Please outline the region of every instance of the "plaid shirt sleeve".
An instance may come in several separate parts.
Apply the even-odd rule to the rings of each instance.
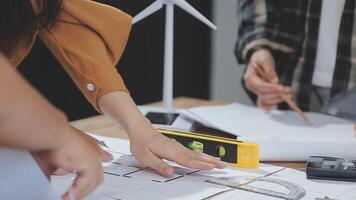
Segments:
[[[300,26],[306,24],[300,20],[305,20],[305,13],[303,10],[306,6],[306,0],[297,1],[275,0],[238,0],[237,10],[238,18],[238,40],[236,44],[235,53],[237,59],[240,64],[248,62],[249,57],[256,48],[264,47],[280,55],[287,55],[293,53],[298,45],[302,44],[304,32],[304,27]]]

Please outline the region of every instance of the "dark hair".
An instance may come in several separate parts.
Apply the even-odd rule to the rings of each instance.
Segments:
[[[34,11],[30,0],[0,0],[0,38],[14,37],[22,34],[29,30],[33,29],[37,29],[50,28],[56,22],[58,14],[61,8],[62,0],[37,0],[41,6],[41,10],[40,14],[36,15]]]

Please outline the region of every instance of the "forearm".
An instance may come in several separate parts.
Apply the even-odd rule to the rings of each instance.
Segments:
[[[17,73],[4,57],[0,55],[0,89],[1,93],[0,98],[0,146],[2,146],[27,149],[33,151],[49,149],[61,144],[65,139],[67,131],[65,131],[69,126],[66,118],[64,114],[55,108],[39,94]]]
[[[120,125],[128,132],[130,139],[134,134],[141,132],[138,130],[143,130],[146,128],[151,128],[151,124],[141,113],[132,99],[129,94],[125,92],[117,91],[118,92],[113,92],[103,96],[99,100],[99,107],[101,111],[115,121],[120,123]]]
[[[270,1],[260,0],[256,1],[250,0],[245,1],[238,1],[237,7],[238,17],[238,40],[235,49],[235,54],[240,64],[247,63],[250,57],[255,50],[255,49],[263,47],[271,50],[280,52],[286,55],[291,54],[298,45],[302,44],[303,38],[303,29],[295,28],[301,26],[304,22],[305,18],[292,12],[290,13],[283,11],[288,10],[292,11],[298,9],[303,9],[306,5],[300,1],[294,1],[287,4],[283,3],[283,1]],[[282,15],[286,15],[286,17],[290,17],[291,19],[285,21],[285,17],[281,17]]]

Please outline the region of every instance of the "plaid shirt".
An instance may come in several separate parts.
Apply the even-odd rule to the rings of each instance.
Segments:
[[[254,50],[259,47],[264,47],[269,49],[275,58],[277,72],[280,77],[281,83],[291,86],[295,97],[299,106],[306,111],[310,110],[310,97],[312,90],[312,80],[317,49],[322,0],[238,0],[238,40],[236,44],[235,54],[239,63],[247,63],[250,56]],[[350,89],[356,86],[356,29],[355,0],[346,0],[340,26],[337,50],[336,62],[331,91],[331,96]]]

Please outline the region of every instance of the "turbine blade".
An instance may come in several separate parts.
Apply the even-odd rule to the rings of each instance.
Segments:
[[[187,2],[184,0],[168,0],[178,6],[184,10],[198,19],[207,25],[214,30],[215,30],[218,28],[210,21],[197,10]]]
[[[142,11],[134,17],[133,18],[132,23],[134,24],[138,22],[152,14],[157,11],[163,7],[163,2],[162,4],[161,0],[156,0],[156,1]]]

